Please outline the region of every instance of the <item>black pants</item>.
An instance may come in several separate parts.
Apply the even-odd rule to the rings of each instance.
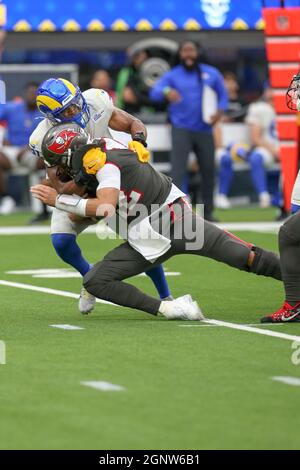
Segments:
[[[277,255],[261,250],[257,255],[256,260],[249,270],[248,264],[249,254],[252,249],[251,245],[210,223],[199,218],[189,207],[182,209],[186,205],[181,199],[178,204],[174,204],[170,235],[171,245],[170,249],[153,264],[148,261],[126,242],[111,251],[84,276],[84,285],[88,292],[99,298],[121,305],[141,310],[153,314],[158,313],[161,301],[142,292],[132,285],[124,282],[125,279],[136,275],[164,262],[173,256],[186,253],[208,257],[238,269],[254,272],[258,274],[281,279],[280,263]],[[183,227],[182,219],[188,230],[181,231]],[[197,240],[203,240],[203,244],[193,243]],[[166,235],[164,231],[159,232]]]
[[[182,188],[187,172],[187,164],[189,153],[193,150],[197,158],[202,179],[202,196],[204,207],[204,216],[210,216],[213,210],[213,197],[215,178],[215,148],[212,134],[208,132],[194,132],[184,129],[172,127],[172,145],[171,160],[172,170],[171,175],[175,185]]]

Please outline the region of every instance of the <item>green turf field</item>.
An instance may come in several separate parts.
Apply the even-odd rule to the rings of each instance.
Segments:
[[[6,365],[0,365],[0,449],[226,449],[230,448],[263,449],[299,449],[300,416],[298,411],[300,388],[273,381],[272,376],[300,377],[300,367],[291,363],[293,341],[223,327],[192,323],[166,320],[138,312],[109,305],[98,304],[91,316],[83,317],[78,313],[75,299],[0,285],[1,298],[0,319],[0,340],[5,341],[7,350]],[[258,323],[259,317],[278,307],[283,298],[281,283],[240,272],[206,259],[183,255],[167,262],[166,270],[181,275],[167,277],[174,296],[190,293],[197,299],[207,317],[232,323],[247,324]],[[79,278],[58,279],[34,277],[27,274],[8,274],[6,271],[65,268],[54,253],[47,235],[1,235],[1,280],[79,293],[81,282]],[[99,240],[93,235],[81,235],[80,242],[86,256],[93,263],[117,242]],[[276,249],[276,235],[243,232],[238,235],[271,249]],[[81,385],[81,381],[104,381],[124,387],[123,391],[100,391]],[[300,336],[300,325],[292,324],[257,328]],[[154,294],[154,290],[147,277],[138,277],[131,280],[138,286]],[[85,328],[76,332],[51,328],[51,324],[68,324]]]

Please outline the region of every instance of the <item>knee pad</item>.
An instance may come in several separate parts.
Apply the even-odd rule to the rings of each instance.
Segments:
[[[249,271],[258,275],[262,275],[267,277],[271,277],[277,280],[282,280],[281,268],[280,264],[280,260],[279,256],[272,252],[263,249],[258,247],[253,247],[251,251],[254,251],[255,255],[253,262],[249,269]]]

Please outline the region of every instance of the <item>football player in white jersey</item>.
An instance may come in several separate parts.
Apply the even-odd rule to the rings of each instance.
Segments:
[[[141,121],[120,109],[115,108],[109,95],[103,90],[91,88],[82,93],[80,89],[67,80],[59,78],[50,78],[41,84],[37,92],[37,105],[40,111],[46,117],[40,123],[30,137],[29,145],[35,155],[42,157],[42,141],[48,130],[59,123],[75,122],[85,129],[91,139],[103,137],[111,137],[110,129],[125,132],[131,135],[132,139],[127,146],[136,152],[142,161],[148,161],[149,153],[146,147],[147,130]],[[75,268],[83,276],[93,267],[85,260],[77,243],[76,238],[86,227],[95,222],[88,218],[73,219],[65,212],[54,208],[51,223],[51,239],[56,252],[61,259]],[[48,184],[54,187],[58,193],[66,193],[71,194],[80,192],[80,188],[73,182],[66,179],[66,175],[60,175],[57,166],[48,166],[47,171]],[[161,298],[171,297],[162,266],[146,271],[154,283]],[[81,313],[87,314],[93,309],[96,299],[82,287],[79,302],[79,309]],[[61,152],[65,151],[62,145]]]
[[[271,198],[267,188],[266,169],[271,166],[275,162],[279,160],[279,143],[276,128],[276,114],[273,105],[273,95],[272,88],[266,84],[263,95],[263,99],[256,102],[250,105],[248,111],[245,122],[249,125],[250,135],[250,142],[252,149],[247,158],[251,169],[251,175],[253,183],[259,198],[260,207],[264,208],[270,206],[271,202]]]
[[[262,318],[261,322],[275,323],[300,322],[300,170],[295,182],[292,194],[292,216],[287,219],[284,224],[280,227],[278,240],[279,244],[281,270],[285,293],[285,300],[282,306],[273,313]],[[300,71],[292,79],[286,95],[287,101],[287,106],[291,109],[298,112],[300,111]]]

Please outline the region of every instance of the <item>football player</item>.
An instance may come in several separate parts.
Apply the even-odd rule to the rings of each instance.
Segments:
[[[91,88],[82,93],[80,89],[65,79],[57,78],[50,78],[39,86],[36,100],[38,108],[45,118],[37,127],[30,137],[30,146],[34,154],[43,157],[42,142],[45,135],[50,128],[59,123],[76,122],[81,128],[86,129],[91,138],[111,135],[108,127],[114,130],[126,132],[132,136],[132,140],[128,144],[130,149],[135,151],[141,160],[150,158],[146,143],[147,133],[145,126],[141,121],[125,112],[114,107],[111,97],[104,90]],[[51,223],[51,240],[56,252],[61,259],[75,268],[83,277],[92,267],[83,256],[76,240],[77,236],[89,225],[94,222],[89,218],[72,220],[67,213],[56,208],[53,212]],[[51,185],[60,193],[67,193],[71,194],[79,189],[73,183],[67,182],[66,175],[59,174],[57,166],[55,164],[51,168],[48,164],[47,174]],[[146,272],[155,284],[161,298],[171,297],[162,266],[158,266]],[[88,313],[93,309],[96,299],[82,288],[79,303],[79,310],[83,313]]]
[[[262,318],[261,321],[267,323],[290,322],[300,322],[300,210],[300,170],[299,172],[292,193],[292,211],[293,215],[289,217],[279,230],[279,243],[280,259],[282,271],[282,278],[284,283],[285,293],[285,300],[282,307],[273,313]],[[300,111],[300,72],[292,79],[286,95],[287,101],[287,105],[291,110]]]
[[[169,319],[203,320],[201,311],[196,303],[187,295],[175,300],[161,301],[147,295],[133,286],[124,282],[124,280],[160,264],[174,255],[186,253],[209,257],[241,270],[281,279],[280,263],[277,255],[249,244],[196,215],[184,199],[184,193],[175,186],[170,178],[156,171],[149,163],[140,161],[136,153],[108,137],[89,143],[89,135],[83,135],[82,130],[75,124],[69,126],[58,126],[47,133],[43,142],[43,153],[49,162],[57,158],[56,142],[65,140],[63,154],[60,150],[60,164],[69,170],[70,174],[76,183],[85,187],[93,185],[96,191],[96,198],[84,199],[77,195],[59,195],[54,188],[40,185],[31,188],[32,193],[43,202],[68,213],[86,217],[111,217],[117,209],[119,216],[118,222],[125,221],[127,241],[111,251],[84,276],[84,285],[88,292],[97,297],[120,305],[138,309],[154,315],[160,313]]]

